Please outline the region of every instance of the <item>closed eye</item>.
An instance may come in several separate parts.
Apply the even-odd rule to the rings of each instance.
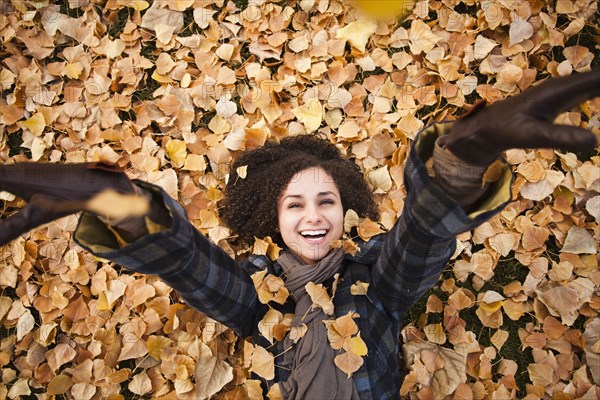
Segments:
[[[332,199],[325,199],[320,202],[321,205],[330,205],[335,204],[335,201]]]

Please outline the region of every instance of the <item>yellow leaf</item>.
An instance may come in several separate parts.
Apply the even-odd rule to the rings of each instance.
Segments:
[[[305,103],[301,106],[292,109],[292,112],[297,119],[304,125],[308,133],[311,133],[318,129],[321,123],[323,117],[322,106],[318,99],[312,98]]]
[[[273,242],[271,238],[268,236],[263,239],[259,239],[255,237],[255,242],[253,248],[253,254],[262,255],[266,255],[273,261],[278,259],[280,251],[282,250],[277,244]]]
[[[37,112],[24,122],[19,122],[20,126],[29,130],[36,136],[40,136],[43,132],[46,126],[45,119],[43,113]]]
[[[168,7],[176,11],[184,11],[188,8],[193,4],[195,0],[176,0],[168,2],[167,3]]]
[[[166,146],[166,150],[169,157],[173,166],[178,167],[183,166],[186,160],[187,152],[186,144],[184,141],[172,139],[167,142]]]
[[[67,63],[64,70],[64,75],[65,75],[73,79],[78,79],[81,73],[84,69],[83,65],[78,62],[74,62],[76,63]]]
[[[227,228],[223,226],[216,226],[218,227],[209,228],[208,230],[208,234],[209,238],[214,242],[212,243],[218,243],[222,240],[226,239],[231,236],[230,235],[230,230]]]
[[[173,342],[172,340],[164,336],[157,336],[153,335],[148,338],[147,344],[148,350],[148,354],[158,361],[161,361],[161,351],[166,348],[170,346]]]
[[[342,39],[347,41],[353,47],[364,53],[365,51],[366,45],[371,36],[377,31],[377,25],[375,22],[366,20],[361,20],[359,21],[355,21],[350,23],[343,28],[338,29],[336,32],[336,39]]]
[[[366,343],[361,339],[359,331],[358,335],[351,338],[347,341],[345,343],[344,349],[358,356],[363,356],[367,355],[368,351]]]
[[[574,226],[569,229],[563,246],[561,252],[577,254],[597,254],[598,250],[598,244],[589,232],[584,228]]]
[[[466,289],[461,289],[451,294],[448,300],[448,304],[458,310],[469,308],[474,304],[474,299],[467,295]]]
[[[405,19],[409,14],[416,2],[416,0],[354,0],[354,4],[369,15],[375,18],[384,19],[394,18],[396,21]]]
[[[267,396],[269,400],[282,400],[283,398],[281,394],[280,384],[275,384],[270,387]]]
[[[213,211],[202,209],[204,210],[200,210],[199,214],[200,222],[199,228],[215,228],[213,227],[219,226],[219,221],[216,215]]]
[[[549,386],[553,387],[555,383],[552,377],[555,375],[554,370],[550,365],[538,363],[529,364],[528,369],[529,377],[534,385],[539,385],[545,387]]]
[[[43,155],[44,150],[46,149],[46,145],[44,141],[38,137],[35,137],[32,143],[30,148],[32,155],[32,160],[34,161],[38,161]]]

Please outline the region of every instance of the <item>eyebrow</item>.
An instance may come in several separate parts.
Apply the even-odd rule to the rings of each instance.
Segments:
[[[327,195],[332,195],[335,197],[337,197],[334,192],[330,191],[326,191],[324,192],[319,192],[317,196],[320,197],[329,196]],[[283,198],[284,200],[288,198],[302,198],[303,196],[304,195],[296,194],[289,194],[291,195],[287,195]]]

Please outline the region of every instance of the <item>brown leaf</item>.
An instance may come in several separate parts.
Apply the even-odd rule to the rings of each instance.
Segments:
[[[200,398],[208,398],[219,391],[222,387],[233,379],[233,368],[228,364],[214,356],[210,348],[203,343],[200,343],[200,355],[196,364],[194,374],[196,382],[196,396]],[[255,351],[253,354],[253,360]]]
[[[592,380],[597,386],[600,381],[600,350],[598,346],[600,342],[600,318],[597,317],[587,322],[582,336],[584,340],[584,350],[586,357],[586,366],[592,377]]]
[[[258,328],[261,335],[265,337],[270,343],[273,343],[274,327],[280,323],[283,319],[283,314],[275,309],[270,308],[265,314],[261,321],[258,322]]]
[[[377,223],[367,218],[365,218],[360,221],[358,228],[358,234],[363,240],[368,241],[372,237],[381,233],[383,233],[383,231]]]
[[[347,351],[342,354],[337,355],[334,360],[335,365],[341,370],[347,374],[348,378],[361,367],[364,362],[361,357],[352,353],[352,352]]]
[[[326,325],[328,338],[333,349],[338,350],[344,346],[344,342],[354,335],[358,333],[358,327],[353,319],[358,315],[354,313],[350,312],[332,321],[328,320],[324,321]]]
[[[315,284],[312,282],[308,282],[305,286],[306,292],[310,297],[313,304],[312,307],[318,307],[322,309],[324,313],[328,315],[332,315],[334,310],[334,306],[332,301],[328,293],[326,288],[321,284]]]
[[[416,356],[424,350],[438,353],[443,359],[445,364],[443,368],[436,370],[433,374],[430,386],[433,390],[434,400],[442,400],[448,395],[454,392],[460,383],[465,383],[467,378],[466,373],[466,356],[458,353],[453,350],[445,348],[426,342],[420,342],[408,341],[403,347],[403,351],[407,365],[412,365]]]
[[[529,377],[534,385],[539,385],[545,387],[549,386],[553,386],[555,383],[553,378],[554,372],[553,368],[549,365],[545,364],[536,363],[528,365],[528,369]]]
[[[367,296],[368,291],[369,283],[363,282],[359,280],[354,284],[351,286],[350,291],[352,295],[363,295]]]
[[[140,396],[144,395],[152,390],[152,386],[151,381],[146,372],[142,370],[142,372],[134,376],[127,386],[131,392]]]
[[[260,346],[256,346],[252,354],[251,359],[251,364],[250,371],[255,373],[265,379],[270,380],[274,379],[274,359],[273,355],[266,350]]]
[[[66,375],[61,374],[54,377],[48,384],[47,389],[47,393],[50,395],[63,394],[67,392],[72,386],[73,382],[72,378]]]
[[[47,352],[45,357],[52,371],[56,371],[63,365],[73,360],[77,354],[73,348],[67,344],[62,343]]]

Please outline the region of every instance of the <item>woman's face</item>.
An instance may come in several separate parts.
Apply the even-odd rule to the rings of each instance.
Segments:
[[[344,215],[340,193],[332,177],[321,168],[315,167],[303,170],[294,175],[278,201],[278,225],[283,241],[289,249],[306,264],[313,264],[325,257],[330,250],[331,243],[341,238],[343,231],[343,225]]]

